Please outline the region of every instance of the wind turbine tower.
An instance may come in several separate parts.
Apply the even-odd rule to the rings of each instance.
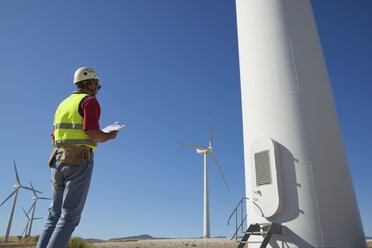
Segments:
[[[236,0],[237,21],[244,143],[245,172],[248,221],[248,225],[253,229],[265,226],[276,227],[275,234],[263,237],[252,233],[248,238],[248,244],[250,248],[258,247],[260,242],[265,243],[270,247],[298,247],[302,248],[317,247],[367,247],[353,185],[327,70],[310,0]]]
[[[13,185],[14,190],[0,205],[0,207],[8,200],[14,195],[13,203],[9,218],[9,219],[6,231],[4,238],[3,243],[7,243],[8,242],[9,234],[11,228],[14,212],[15,207],[19,189],[21,188],[26,189],[31,191],[34,190],[28,187],[22,186],[19,178],[17,170],[15,161],[12,162],[14,162],[14,166],[16,177],[17,182],[18,184]],[[39,191],[37,191],[35,192],[41,193],[43,193]]]
[[[229,191],[228,185],[227,184],[220,167],[213,153],[213,147],[212,147],[214,131],[215,127],[215,120],[214,120],[211,134],[208,147],[204,147],[200,146],[181,143],[177,143],[181,145],[190,147],[195,148],[197,153],[199,154],[203,154],[204,158],[204,200],[203,231],[203,238],[210,238],[210,224],[209,203],[209,193],[208,172],[208,154],[210,153],[216,165],[220,172],[225,184],[228,191]]]

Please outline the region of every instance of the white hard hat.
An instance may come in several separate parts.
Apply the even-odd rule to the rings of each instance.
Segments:
[[[99,80],[99,78],[96,72],[92,69],[88,67],[82,67],[78,69],[77,69],[74,75],[74,84],[77,84],[78,82],[90,79],[94,79]]]

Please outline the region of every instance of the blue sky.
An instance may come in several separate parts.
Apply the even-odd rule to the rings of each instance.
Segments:
[[[74,90],[73,73],[79,66],[90,66],[99,73],[102,88],[98,96],[102,111],[100,123],[102,128],[116,120],[127,125],[119,134],[116,140],[99,145],[95,154],[95,166],[90,190],[81,223],[73,234],[80,237],[106,239],[146,233],[158,237],[201,237],[203,230],[203,158],[190,148],[178,146],[177,141],[207,146],[214,116],[216,120],[214,143],[215,155],[223,171],[230,188],[229,194],[215,165],[209,160],[211,228],[211,236],[231,236],[234,230],[226,225],[228,217],[244,193],[244,168],[240,87],[235,7],[234,0],[167,0],[51,1],[1,0],[0,5],[0,68],[1,82],[0,101],[1,107],[0,202],[12,192],[11,186],[16,182],[12,162],[16,160],[22,184],[28,184],[29,179],[46,196],[51,196],[50,173],[47,163],[52,147],[50,135],[52,127],[54,112],[59,103]],[[366,235],[372,236],[371,163],[371,109],[372,19],[372,2],[368,0],[311,0],[325,56],[363,224]],[[20,190],[11,235],[20,235],[26,223],[21,207],[28,208],[32,205],[32,193]],[[0,207],[0,235],[4,235],[11,206],[11,201]],[[36,217],[46,217],[49,202],[38,201]],[[43,221],[34,221],[33,235],[39,234]]]

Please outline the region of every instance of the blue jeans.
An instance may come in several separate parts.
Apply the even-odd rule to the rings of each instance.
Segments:
[[[69,164],[59,162],[60,153],[58,153],[55,158],[51,169],[52,173],[52,202],[49,208],[49,215],[46,221],[38,242],[37,248],[65,248],[67,245],[76,226],[79,224],[81,215],[87,196],[90,184],[93,168],[93,157],[82,165],[81,166],[77,165]]]

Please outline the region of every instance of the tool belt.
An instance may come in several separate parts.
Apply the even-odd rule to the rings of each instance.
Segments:
[[[62,163],[72,164],[77,165],[81,165],[85,163],[86,161],[90,161],[91,157],[92,152],[93,153],[91,148],[84,146],[71,146],[69,147],[55,147],[51,154],[49,161],[49,167],[52,167],[53,163],[54,160],[57,153],[61,153],[61,156],[60,156],[58,161]]]

